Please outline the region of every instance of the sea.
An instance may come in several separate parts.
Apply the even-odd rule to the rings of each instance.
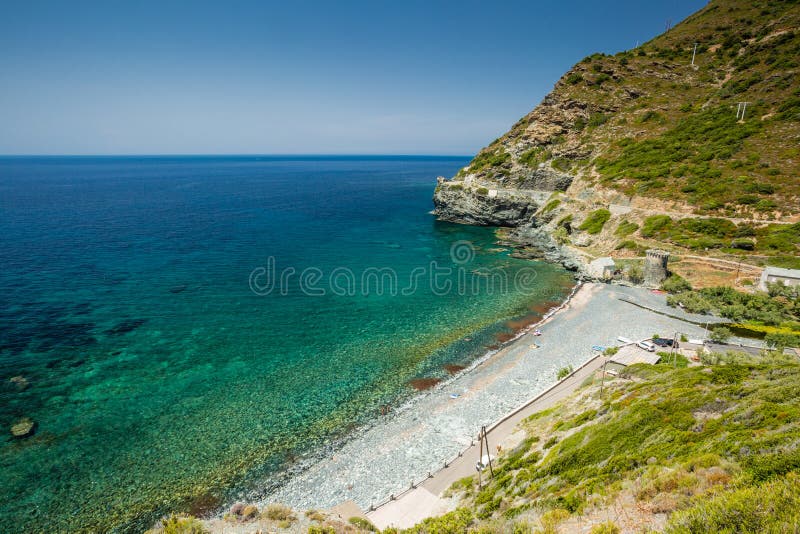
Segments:
[[[493,229],[439,222],[430,212],[437,175],[449,176],[468,163],[468,157],[400,156],[194,156],[58,157],[0,157],[0,423],[6,436],[0,442],[0,532],[140,532],[171,511],[213,515],[241,495],[262,493],[280,482],[282,474],[381,418],[383,414],[454,374],[512,337],[520,325],[530,324],[567,295],[575,283],[569,272],[553,264],[513,258]],[[32,435],[13,437],[10,428],[21,421],[34,422]]]

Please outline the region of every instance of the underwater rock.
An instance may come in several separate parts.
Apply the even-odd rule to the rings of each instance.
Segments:
[[[24,377],[20,375],[21,376],[14,376],[8,380],[16,387],[17,391],[23,391],[27,389],[30,385],[28,380]]]
[[[14,438],[22,438],[27,437],[33,434],[35,430],[36,424],[33,420],[27,417],[23,417],[12,425],[10,430]]]
[[[147,319],[129,319],[121,321],[119,324],[105,331],[106,334],[114,336],[121,335],[128,333],[136,329],[145,323]]]

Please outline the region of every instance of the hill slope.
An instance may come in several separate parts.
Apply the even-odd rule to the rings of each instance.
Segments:
[[[410,532],[587,532],[594,525],[592,532],[794,532],[800,524],[800,456],[796,445],[800,429],[800,405],[798,401],[800,369],[795,359],[776,357],[762,362],[730,354],[714,365],[674,369],[668,364],[634,366],[600,390],[596,382],[555,408],[531,416],[524,424],[525,437],[515,449],[502,453],[493,481],[479,489],[476,476],[463,479],[450,490],[462,500],[457,511],[423,522]]]
[[[576,246],[592,257],[616,250],[615,255],[637,255],[648,245],[700,253],[745,255],[757,262],[791,265],[800,250],[800,4],[795,1],[750,2],[738,0],[714,1],[670,30],[636,49],[610,56],[601,54],[590,55],[564,74],[541,104],[474,157],[471,163],[450,180],[440,179],[434,196],[435,212],[442,219],[473,224],[543,228],[564,244]],[[512,234],[525,243],[526,231]],[[739,102],[747,102],[743,119]],[[695,42],[698,50],[691,65]]]

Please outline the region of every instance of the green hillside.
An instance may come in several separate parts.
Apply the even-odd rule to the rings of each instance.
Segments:
[[[763,258],[757,262],[800,266],[792,257],[800,254],[800,27],[800,3],[793,1],[716,0],[663,34],[634,49],[611,55],[599,53],[585,58],[561,77],[550,94],[531,112],[483,150],[449,182],[442,183],[434,199],[441,217],[456,219],[449,208],[459,202],[455,192],[465,199],[477,199],[477,188],[507,192],[531,192],[535,199],[544,173],[571,178],[569,188],[551,188],[550,202],[536,200],[536,225],[546,225],[553,232],[564,226],[562,242],[585,246],[573,234],[587,216],[614,203],[633,210],[629,215],[612,217],[608,224],[594,225],[589,255],[631,251],[637,253],[647,246],[662,246],[708,254],[721,253]],[[663,213],[669,220],[660,233],[642,231],[647,218]],[[493,209],[484,202],[476,202],[477,209]],[[555,224],[571,214],[568,224]],[[502,225],[519,226],[519,220]]]
[[[631,366],[625,375],[606,383],[602,394],[598,384],[589,385],[556,408],[533,415],[524,424],[526,436],[519,446],[503,455],[491,483],[478,489],[476,476],[462,480],[450,490],[462,499],[458,510],[440,518],[430,519],[411,531],[420,533],[471,532],[568,532],[588,523],[597,524],[592,532],[615,532],[638,525],[638,531],[695,532],[795,532],[800,525],[800,365],[793,359],[775,356],[763,362],[729,354],[707,366],[686,367],[686,360],[679,360],[677,369],[668,364]],[[607,516],[626,518],[608,524]]]

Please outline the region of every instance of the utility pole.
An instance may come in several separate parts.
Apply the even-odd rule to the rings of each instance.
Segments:
[[[746,107],[749,102],[739,102],[738,105],[736,118],[742,121],[744,120],[745,115]]]
[[[606,372],[606,365],[608,362],[609,358],[606,358],[604,362],[602,367],[601,382],[600,395],[603,396],[604,386],[604,380]]]
[[[694,43],[693,55],[692,56],[691,65],[694,66],[695,59],[697,48],[697,43]]]
[[[676,348],[678,336],[677,330],[674,334],[673,341],[671,348],[671,355],[672,359],[673,367],[677,367],[677,350]]]

